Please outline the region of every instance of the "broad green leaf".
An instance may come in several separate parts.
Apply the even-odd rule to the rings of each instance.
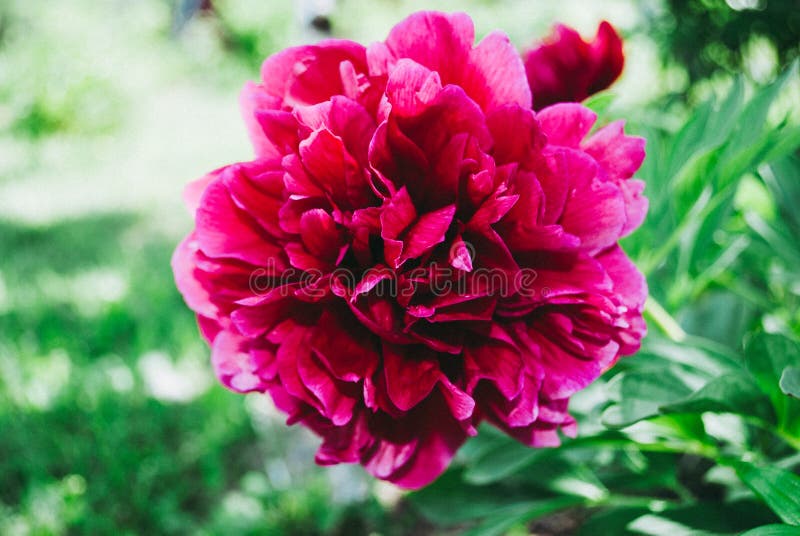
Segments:
[[[694,109],[685,124],[673,135],[651,135],[647,160],[641,174],[648,182],[652,214],[660,214],[657,222],[649,221],[633,240],[633,251],[645,273],[652,274],[656,268],[672,273],[670,286],[666,288],[667,299],[665,305],[672,308],[685,303],[692,292],[697,293],[708,284],[709,267],[719,268],[720,245],[715,241],[716,231],[725,228],[734,214],[732,205],[738,182],[746,174],[755,172],[759,166],[795,152],[800,144],[799,126],[786,122],[774,127],[766,123],[770,110],[789,80],[796,78],[797,66],[797,62],[773,83],[755,90],[755,94],[745,104],[742,78],[737,79],[725,98],[717,103],[717,99],[710,99]],[[699,286],[691,288],[694,280],[701,282]]]
[[[541,483],[544,487],[562,494],[583,497],[592,501],[597,501],[607,496],[608,490],[593,472],[586,465],[575,465],[571,464],[563,470],[559,470],[554,464],[538,467],[538,475],[542,478]]]
[[[728,345],[728,348],[740,349],[742,339],[752,323],[753,307],[747,302],[732,292],[725,290],[709,290],[701,296],[685,305],[682,309],[680,317],[682,326],[689,332],[701,333],[706,337],[711,339],[719,345]],[[741,356],[737,365],[731,370],[741,370]],[[686,287],[691,286],[687,281]]]
[[[765,466],[761,467],[741,462],[735,462],[733,465],[740,479],[757,495],[786,523],[793,525],[800,525],[800,477],[790,472],[774,466]]]
[[[673,141],[667,167],[665,171],[668,177],[673,178],[677,176],[679,171],[686,165],[692,162],[692,158],[696,153],[696,148],[700,146],[705,132],[705,126],[708,122],[714,105],[713,101],[709,100],[697,107],[693,112],[690,119],[684,125],[673,137]]]
[[[720,276],[728,271],[731,266],[748,247],[751,242],[750,238],[744,235],[740,235],[735,239],[715,258],[713,262],[694,278],[689,289],[680,293],[681,297],[688,295],[691,299],[696,299],[705,291],[708,286]]]
[[[773,139],[767,151],[763,156],[763,161],[769,163],[795,152],[800,145],[800,125],[792,125],[781,129],[773,133]]]
[[[777,229],[771,224],[754,212],[747,212],[744,219],[753,231],[763,238],[766,243],[770,245],[775,253],[782,258],[791,266],[797,266],[800,262],[800,249],[794,244],[792,239],[784,235],[784,233]]]
[[[535,498],[529,494],[499,493],[497,488],[472,486],[464,482],[462,473],[458,471],[448,471],[432,484],[408,496],[409,501],[427,518],[436,524],[449,525],[464,522],[496,514],[506,515],[507,512],[517,512],[526,505],[530,505]]]
[[[562,495],[583,497],[592,501],[599,501],[608,494],[608,490],[593,472],[586,466],[561,457],[551,459],[543,458],[540,463],[535,463],[527,468],[526,473],[531,477],[530,482],[537,487]],[[554,448],[551,452],[558,452]]]
[[[797,365],[800,361],[800,344],[796,341],[782,335],[774,334],[759,334],[753,338],[747,346],[745,352],[746,365],[762,391],[769,396],[778,418],[778,423],[781,428],[795,435],[800,433],[800,400],[786,396],[780,387],[780,381],[784,370],[788,367]]]
[[[473,528],[468,530],[463,534],[467,536],[502,536],[510,529],[517,525],[524,524],[528,519],[528,510],[532,505],[520,505],[520,507],[498,515],[489,516]]]
[[[739,536],[800,536],[800,527],[788,525],[774,524],[754,528],[743,533]]]
[[[511,439],[507,439],[481,454],[474,463],[470,464],[464,474],[465,480],[476,485],[486,484],[500,480],[517,472],[522,468],[539,458],[548,454],[548,450],[540,449],[533,449]]]
[[[494,515],[487,518],[477,526],[466,532],[462,536],[498,536],[504,534],[509,529],[519,524],[523,524],[541,517],[563,509],[582,504],[582,500],[571,497],[561,497],[557,498],[533,502],[525,505],[521,505],[500,515]]]
[[[797,75],[798,62],[794,62],[773,82],[762,88],[752,97],[743,110],[731,137],[728,144],[729,153],[752,146],[760,135],[766,121],[770,108],[789,80]]]
[[[796,76],[799,63],[795,62],[772,83],[759,89],[743,110],[721,156],[721,164],[720,177],[723,184],[734,180],[763,162],[768,162],[794,151],[791,142],[795,137],[790,131],[787,135],[778,131],[783,129],[779,127],[764,131],[768,114],[773,104],[789,80]]]
[[[645,514],[629,524],[627,528],[635,533],[650,536],[722,536],[716,533],[705,531],[697,530],[691,527],[667,518],[653,514]]]
[[[766,184],[780,210],[781,218],[793,234],[795,248],[800,250],[800,244],[797,239],[800,238],[800,213],[796,210],[797,204],[800,199],[800,183],[797,179],[800,174],[800,158],[793,155],[788,157],[774,161],[760,168],[759,173]]]
[[[681,343],[675,343],[654,334],[648,336],[643,343],[642,350],[637,354],[637,358],[644,353],[650,353],[705,373],[710,378],[732,371],[739,370],[741,366],[739,357],[727,348],[713,341],[697,337],[689,336]]]
[[[656,514],[658,518],[676,523],[676,533],[668,536],[675,536],[680,533],[681,526],[690,528],[692,536],[716,534],[731,535],[737,533],[743,529],[775,522],[775,516],[765,505],[756,498],[752,497],[747,499],[734,500],[730,502],[718,500],[708,500],[694,499],[683,504],[666,504],[664,509]]]
[[[784,368],[780,380],[779,385],[783,393],[796,398],[800,398],[800,366],[792,366]]]
[[[626,528],[632,521],[648,513],[649,509],[645,507],[634,506],[636,507],[618,507],[600,511],[591,516],[579,529],[577,535],[580,536],[594,536],[603,535],[626,536],[637,534],[631,531]]]
[[[704,150],[713,148],[722,144],[736,126],[736,123],[741,112],[744,101],[745,89],[744,78],[738,75],[734,80],[733,84],[724,100],[715,108],[710,116],[705,132],[707,133],[704,138],[702,146],[697,149]]]
[[[753,381],[742,373],[728,373],[711,381],[685,399],[660,408],[662,413],[701,413],[705,412],[728,413],[750,416],[766,421],[774,421],[774,415],[768,399]]]
[[[616,94],[609,92],[601,92],[593,95],[584,100],[582,104],[593,111],[601,118],[616,98]]]
[[[638,448],[638,444],[625,435],[615,431],[607,431],[599,434],[583,436],[572,439],[565,439],[560,447],[546,449],[526,447],[506,436],[503,441],[493,443],[491,448],[482,450],[480,455],[467,462],[464,477],[466,482],[476,485],[484,485],[499,481],[516,474],[524,474],[532,477],[544,487],[555,490],[555,486],[543,482],[542,475],[567,475],[568,471],[563,464],[568,463],[564,458],[570,453],[577,454],[576,458],[582,459],[584,453],[594,455],[601,449],[621,450],[630,447]],[[592,479],[593,484],[602,488],[602,484]]]
[[[690,395],[692,391],[685,382],[668,369],[664,370],[646,370],[624,373],[614,380],[619,383],[619,403],[608,408],[602,415],[602,420],[605,425],[613,428],[624,427],[646,418],[658,415],[660,407],[680,400]]]
[[[496,449],[502,448],[513,440],[495,428],[483,422],[478,428],[479,433],[475,436],[470,438],[457,453],[457,461],[470,465],[482,458],[489,452]]]
[[[464,473],[465,482],[478,485],[496,482],[515,474],[530,477],[529,480],[537,487],[561,494],[581,496],[591,500],[599,500],[609,492],[591,470],[564,457],[562,449],[532,449],[513,441],[503,447],[488,452]]]

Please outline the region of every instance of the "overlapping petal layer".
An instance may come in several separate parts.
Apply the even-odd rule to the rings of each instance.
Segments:
[[[618,122],[591,133],[596,117],[578,104],[560,104],[535,113],[523,63],[505,36],[494,32],[475,45],[472,21],[465,15],[422,12],[398,24],[385,41],[366,48],[351,42],[334,40],[281,52],[265,60],[260,83],[246,85],[240,100],[256,153],[254,161],[223,167],[189,186],[186,193],[197,226],[177,249],[172,260],[177,283],[212,348],[212,363],[221,382],[237,392],[267,392],[292,423],[303,423],[323,438],[316,460],[322,464],[357,462],[377,477],[414,489],[428,484],[444,470],[461,444],[485,419],[531,447],[559,444],[559,433],[575,434],[575,423],[567,411],[569,396],[588,385],[621,356],[636,351],[644,331],[641,312],[647,291],[645,281],[616,243],[641,223],[647,209],[641,183],[631,179],[644,157],[644,140],[626,135]]]

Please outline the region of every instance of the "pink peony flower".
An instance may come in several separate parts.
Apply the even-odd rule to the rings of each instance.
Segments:
[[[593,381],[622,355],[636,352],[645,329],[640,313],[647,292],[644,279],[616,243],[641,223],[647,209],[641,182],[630,179],[644,158],[644,139],[624,135],[621,123],[613,123],[590,134],[596,115],[577,104],[558,104],[534,114],[523,62],[503,33],[491,33],[475,46],[473,23],[467,15],[421,12],[397,24],[385,41],[367,47],[339,39],[285,50],[264,61],[261,83],[245,86],[241,103],[256,151],[256,160],[223,167],[187,187],[186,198],[195,215],[196,228],[178,247],[172,260],[176,281],[211,346],[214,371],[225,385],[236,392],[267,392],[292,423],[303,423],[323,438],[315,460],[321,464],[359,462],[374,476],[411,489],[427,485],[445,469],[459,447],[486,420],[524,443],[536,447],[559,445],[559,432],[575,434],[575,423],[566,410],[570,396]]]
[[[608,22],[603,21],[599,26],[595,39],[591,42],[585,42],[575,30],[563,25],[557,25],[549,36],[536,47],[524,53],[524,61],[528,79],[534,98],[534,109],[539,110],[547,106],[560,102],[578,102],[610,86],[621,74],[624,62],[621,38]]]

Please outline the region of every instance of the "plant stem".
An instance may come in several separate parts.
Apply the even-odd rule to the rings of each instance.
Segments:
[[[687,337],[687,333],[683,330],[677,322],[652,296],[648,296],[645,306],[644,312],[655,322],[668,338],[675,342],[679,343],[685,341]]]

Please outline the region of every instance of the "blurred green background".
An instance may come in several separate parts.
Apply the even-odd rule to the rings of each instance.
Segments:
[[[173,248],[192,223],[180,200],[183,184],[225,163],[248,159],[251,153],[237,107],[237,92],[245,80],[256,78],[261,59],[281,48],[331,35],[368,42],[381,39],[402,16],[431,4],[420,1],[378,0],[301,1],[217,0],[210,9],[200,0],[0,0],[0,535],[99,534],[411,534],[460,533],[434,525],[435,516],[388,485],[369,479],[359,467],[317,468],[312,461],[317,440],[303,429],[288,428],[265,397],[232,395],[215,382],[192,316],[174,287],[168,262]],[[479,36],[500,27],[522,48],[545,34],[554,21],[566,22],[590,36],[603,17],[616,25],[626,36],[627,66],[613,102],[595,101],[604,117],[628,117],[633,131],[652,135],[646,176],[653,205],[648,223],[627,247],[648,271],[657,305],[652,340],[686,330],[737,350],[746,333],[766,322],[789,334],[798,333],[796,256],[781,263],[762,263],[774,249],[768,238],[781,237],[796,254],[791,226],[770,235],[797,194],[771,190],[758,170],[778,157],[763,155],[737,170],[725,226],[717,221],[711,255],[669,271],[675,250],[654,254],[653,249],[684,221],[679,218],[702,192],[685,179],[677,190],[671,182],[682,168],[665,164],[673,133],[694,116],[702,100],[729,90],[738,71],[747,89],[770,81],[798,54],[799,3],[750,0],[557,2],[466,0],[436,3],[436,9],[466,11],[474,18]],[[797,177],[796,128],[782,153],[774,175]],[[784,112],[799,101],[796,74],[776,98]],[[744,216],[752,212],[768,224],[763,238]],[[571,534],[577,529],[570,525],[539,528],[539,534]],[[769,117],[776,129],[785,118],[773,110]]]

